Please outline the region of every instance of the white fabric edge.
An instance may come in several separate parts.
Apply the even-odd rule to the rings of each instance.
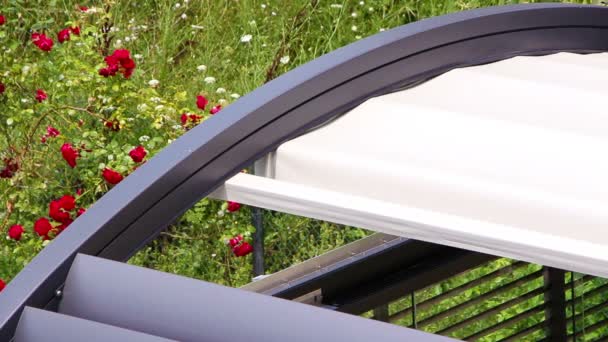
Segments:
[[[226,181],[226,183],[208,196],[213,199],[228,200],[263,208],[366,229],[449,246],[540,264],[602,277],[608,277],[608,248],[598,244],[536,232],[514,227],[486,222],[404,206],[367,198],[345,194],[247,174],[241,173]]]

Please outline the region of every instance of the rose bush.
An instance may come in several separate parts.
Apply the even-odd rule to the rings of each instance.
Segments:
[[[15,12],[1,14],[0,31],[4,46],[0,71],[0,105],[2,116],[0,122],[0,188],[3,210],[0,216],[0,231],[6,240],[2,245],[1,255],[11,256],[0,261],[0,285],[12,278],[32,257],[70,226],[72,222],[100,197],[171,141],[219,111],[222,106],[216,103],[211,110],[206,110],[209,101],[218,101],[199,91],[191,94],[174,89],[159,94],[158,83],[147,84],[145,70],[128,47],[113,48],[110,43],[114,37],[106,29],[112,25],[110,7],[110,3],[102,9],[76,7],[69,13],[63,25],[40,24],[33,17],[29,22]],[[229,236],[250,231],[251,227],[246,224],[238,226],[222,221],[223,231],[214,238],[220,245]],[[251,246],[243,241],[233,255],[244,256],[251,252]],[[222,203],[211,202],[207,205],[215,208],[215,215],[223,210]],[[237,210],[230,209],[231,213],[238,216]]]

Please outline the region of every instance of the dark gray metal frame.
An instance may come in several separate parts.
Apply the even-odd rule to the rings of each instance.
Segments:
[[[7,287],[1,297],[0,314],[0,340],[7,340],[11,337],[24,306],[44,307],[53,302],[55,291],[64,283],[70,264],[78,252],[116,260],[126,260],[140,248],[196,202],[221,185],[224,181],[289,139],[344,112],[369,98],[424,81],[454,68],[491,62],[519,55],[540,55],[563,51],[582,53],[608,51],[608,9],[602,7],[554,4],[541,4],[489,8],[464,12],[425,20],[384,32],[332,52],[294,70],[259,88],[174,142],[102,198],[64,233],[43,250]]]

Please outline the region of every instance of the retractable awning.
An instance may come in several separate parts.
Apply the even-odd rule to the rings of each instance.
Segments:
[[[605,85],[608,78],[608,53],[586,54],[559,53],[540,57],[517,57],[489,64],[453,70],[415,87],[370,99],[329,123],[283,144],[258,165],[258,173],[269,179],[241,174],[230,180],[214,196],[240,201],[249,204],[363,227],[374,230],[608,277],[608,175],[608,115],[604,106]]]

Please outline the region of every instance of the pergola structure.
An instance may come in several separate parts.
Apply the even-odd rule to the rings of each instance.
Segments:
[[[590,6],[543,4],[487,8],[432,18],[384,32],[329,53],[266,84],[179,138],[104,196],[45,249],[9,284],[0,297],[0,340],[22,342],[45,340],[70,341],[223,341],[245,338],[256,341],[335,341],[436,341],[449,338],[353,316],[377,308],[399,297],[502,256],[547,265],[540,273],[546,285],[537,291],[545,296],[546,319],[534,328],[547,328],[550,341],[567,341],[564,270],[608,277],[607,193],[608,164],[602,157],[608,146],[604,133],[608,125],[600,99],[608,64],[608,8]],[[381,232],[238,290],[121,264],[199,200],[207,196],[233,200],[265,208],[366,228]],[[256,162],[256,175],[239,174],[240,170]],[[251,307],[256,311],[234,312],[235,305]],[[375,318],[380,319],[387,312],[374,311]]]

